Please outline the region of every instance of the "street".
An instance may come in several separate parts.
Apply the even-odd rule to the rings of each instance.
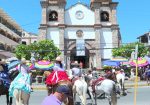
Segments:
[[[137,104],[135,105],[150,105],[150,87],[139,87],[137,91]],[[41,105],[41,103],[44,98],[47,94],[47,92],[42,90],[40,91],[38,91],[34,90],[36,91],[32,92],[30,100],[29,105]],[[134,105],[134,88],[128,88],[127,90],[128,94],[127,96],[123,96],[118,99],[118,104],[116,105]],[[107,100],[105,99],[98,99],[98,105],[109,105]],[[5,96],[2,96],[0,97],[1,99],[0,105],[6,105],[6,100]],[[90,105],[91,100],[90,100],[87,95],[87,105]],[[77,105],[81,105],[80,102],[79,98],[77,98]],[[14,100],[13,101],[13,105],[15,105]]]

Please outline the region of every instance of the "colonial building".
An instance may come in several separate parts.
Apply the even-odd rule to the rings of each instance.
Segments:
[[[5,58],[7,58],[13,56],[13,53],[12,52],[16,46],[20,43],[21,40],[22,30],[20,26],[6,13],[1,9],[0,10],[0,59]]]
[[[30,33],[29,31],[29,33],[25,31],[23,31],[22,34],[22,39],[21,37],[22,44],[28,45],[32,43],[37,42],[37,34],[33,33]]]
[[[138,40],[139,38],[139,42],[144,44],[146,46],[150,46],[150,32],[146,32],[148,33],[145,33],[137,38]]]
[[[66,63],[67,68],[69,69],[70,67],[70,63],[77,60],[78,62],[82,62],[84,68],[95,67],[101,67],[103,61],[111,58],[112,56],[112,51],[111,53],[112,48],[118,47],[119,46],[121,41],[121,37],[119,29],[119,26],[117,22],[116,11],[117,13],[116,7],[117,9],[118,2],[114,2],[111,0],[91,0],[90,2],[90,6],[88,6],[80,2],[77,3],[69,8],[66,8],[66,4],[67,0],[41,0],[42,14],[42,20],[39,29],[39,35],[38,39],[40,40],[45,39],[53,40],[55,44],[62,52],[62,57]]]

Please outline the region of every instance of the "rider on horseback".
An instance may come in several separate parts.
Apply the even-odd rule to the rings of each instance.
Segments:
[[[62,62],[61,57],[57,57],[55,61],[55,66],[53,68],[53,72],[47,77],[46,82],[47,85],[54,85],[58,83],[59,81],[64,80],[69,80],[68,76],[65,70],[64,70]]]
[[[72,70],[72,74],[73,76],[72,80],[73,84],[77,79],[80,79],[78,78],[82,76],[81,68],[80,70],[79,66],[78,61],[75,61],[73,64],[74,67],[70,70]]]

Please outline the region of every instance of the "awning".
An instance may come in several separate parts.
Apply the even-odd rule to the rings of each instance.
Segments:
[[[120,66],[120,62],[118,61],[107,60],[103,62],[103,65],[106,66]]]

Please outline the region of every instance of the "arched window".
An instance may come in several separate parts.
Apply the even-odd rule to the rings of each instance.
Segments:
[[[109,21],[109,13],[105,11],[101,12],[101,20],[102,22],[106,22]]]
[[[58,19],[58,13],[55,11],[51,11],[49,15],[49,21],[57,21]]]

